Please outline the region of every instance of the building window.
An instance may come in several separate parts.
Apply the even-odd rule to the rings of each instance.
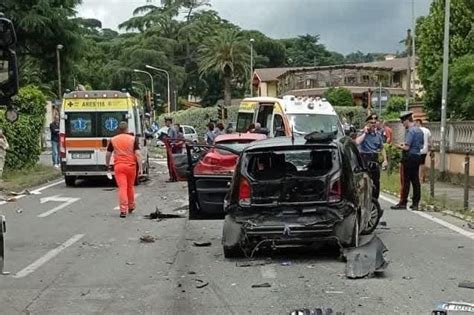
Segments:
[[[356,85],[357,81],[357,78],[353,76],[346,76],[348,77],[344,77],[344,84],[347,85],[351,85],[349,86]]]

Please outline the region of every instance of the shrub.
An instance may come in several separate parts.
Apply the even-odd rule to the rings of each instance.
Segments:
[[[19,113],[19,118],[16,122],[12,123],[5,120],[4,115],[0,115],[0,122],[10,146],[6,156],[6,160],[5,164],[7,169],[22,169],[34,166],[38,161],[41,153],[40,136],[42,132],[45,120],[46,108],[45,109],[46,99],[43,93],[37,88],[33,86],[27,86],[21,89],[14,100],[14,104],[17,108]]]
[[[399,115],[401,111],[404,111],[406,107],[406,101],[404,97],[396,96],[394,96],[388,99],[386,106],[385,113],[386,114],[397,113],[395,114]]]
[[[346,88],[340,87],[331,87],[325,92],[324,97],[334,106],[352,106],[354,105],[351,91]]]

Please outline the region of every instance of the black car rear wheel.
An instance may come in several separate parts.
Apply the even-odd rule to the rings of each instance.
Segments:
[[[363,235],[367,235],[372,233],[376,228],[379,222],[382,215],[382,211],[379,203],[377,199],[373,199],[372,202],[372,207],[370,213],[370,218],[368,222],[367,227],[363,230],[361,234]]]

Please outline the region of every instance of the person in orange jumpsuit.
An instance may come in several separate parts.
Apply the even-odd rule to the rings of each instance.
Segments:
[[[137,163],[138,165],[138,174],[142,174],[142,169],[141,158],[138,140],[134,135],[128,132],[128,124],[122,121],[119,125],[119,134],[112,138],[107,148],[106,161],[107,170],[110,170],[110,162],[112,154],[114,158],[114,168],[115,178],[119,191],[120,217],[125,218],[127,214],[132,212],[135,208],[135,196],[134,186],[137,174]]]

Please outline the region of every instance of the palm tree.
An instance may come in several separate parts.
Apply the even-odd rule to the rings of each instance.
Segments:
[[[217,73],[223,78],[224,84],[224,105],[231,106],[231,82],[235,77],[244,75],[249,69],[249,48],[238,30],[232,29],[224,29],[219,33],[206,39],[198,49],[199,57],[199,70],[201,77],[208,74]]]

